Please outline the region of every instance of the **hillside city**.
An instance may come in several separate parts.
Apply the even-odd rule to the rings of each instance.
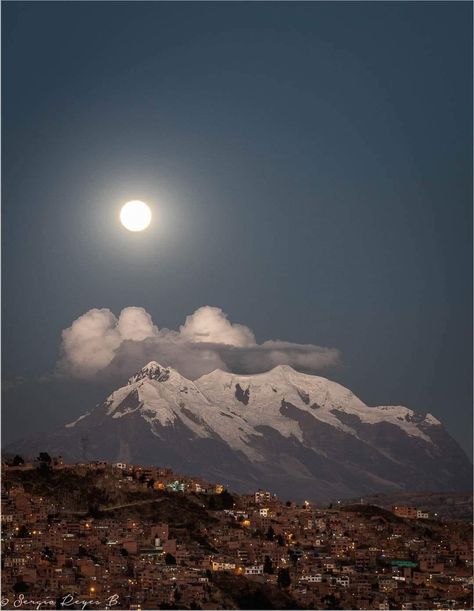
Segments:
[[[165,468],[95,462],[66,465],[61,458],[43,452],[31,463],[18,456],[3,463],[1,499],[2,542],[2,608],[57,609],[374,609],[471,609],[473,577],[472,522],[456,519],[446,521],[421,507],[398,505],[389,510],[362,502],[346,505],[342,502],[322,507],[307,501],[299,505],[260,489],[249,495],[237,495],[198,477],[183,476]]]

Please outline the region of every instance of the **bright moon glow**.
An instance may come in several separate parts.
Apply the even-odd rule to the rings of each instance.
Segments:
[[[130,231],[136,232],[144,230],[149,226],[151,219],[151,211],[147,204],[141,201],[134,200],[128,202],[121,208],[120,215],[120,220],[123,226]]]

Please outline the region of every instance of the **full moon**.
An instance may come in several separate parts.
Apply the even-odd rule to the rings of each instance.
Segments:
[[[120,214],[120,220],[123,226],[129,231],[138,232],[144,230],[149,226],[151,219],[151,212],[149,206],[144,202],[137,200],[127,202],[121,209]]]

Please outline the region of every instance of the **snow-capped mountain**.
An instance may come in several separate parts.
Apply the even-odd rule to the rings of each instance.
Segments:
[[[285,497],[324,500],[395,490],[469,490],[471,485],[471,466],[465,454],[432,415],[420,415],[403,406],[368,407],[348,389],[324,378],[300,373],[287,366],[279,366],[265,373],[253,375],[239,375],[217,370],[194,381],[188,380],[172,369],[152,361],[129,379],[127,385],[113,392],[104,403],[53,434],[37,438],[34,449],[59,453],[71,460],[98,459],[145,464],[167,465],[180,472],[200,475],[239,491],[267,488]]]

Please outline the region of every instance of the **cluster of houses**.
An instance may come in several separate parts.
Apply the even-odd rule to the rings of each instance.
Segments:
[[[428,511],[423,510],[413,506],[398,505],[392,507],[392,511],[396,516],[409,519],[429,519],[430,516]]]
[[[38,468],[24,463],[5,467],[2,483],[2,596],[11,602],[20,595],[37,600],[69,595],[90,601],[90,608],[107,608],[107,601],[115,596],[114,608],[138,609],[179,608],[223,609],[236,604],[231,593],[222,591],[217,576],[224,573],[283,589],[300,608],[409,609],[472,609],[472,542],[470,524],[458,522],[444,523],[413,507],[397,506],[390,512],[365,511],[365,506],[327,508],[317,507],[307,501],[302,504],[283,502],[266,490],[250,495],[232,495],[232,504],[224,509],[205,509],[210,520],[191,529],[162,521],[158,522],[104,512],[94,518],[87,513],[72,493],[62,500],[30,494],[18,472]],[[77,474],[93,474],[98,484],[116,490],[118,495],[142,490],[158,496],[163,489],[197,503],[205,495],[224,494],[224,486],[210,484],[199,478],[179,476],[168,469],[101,463],[67,465],[60,459],[51,459],[50,468],[56,470],[68,469]],[[95,600],[103,601],[104,607],[98,607]]]

